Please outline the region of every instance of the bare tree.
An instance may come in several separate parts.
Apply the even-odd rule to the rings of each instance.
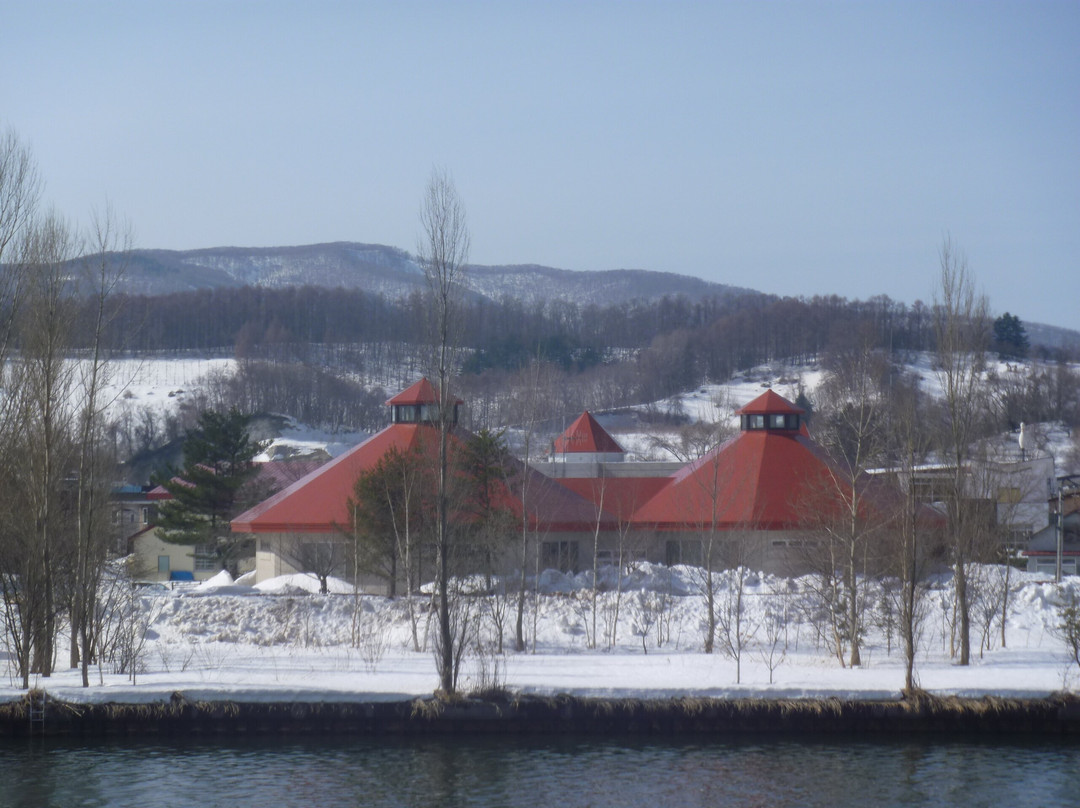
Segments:
[[[73,399],[75,366],[67,358],[73,317],[68,262],[76,253],[72,231],[59,215],[52,212],[40,218],[26,231],[21,249],[27,268],[27,295],[18,323],[21,343],[18,361],[13,364],[14,434],[10,435],[11,445],[22,457],[15,470],[15,504],[24,514],[16,519],[17,541],[21,548],[20,607],[23,687],[28,686],[31,671],[51,676],[58,619],[63,601],[59,587],[59,568],[67,560],[71,522],[70,472],[77,464]]]
[[[940,251],[940,282],[934,312],[937,372],[942,391],[945,425],[941,439],[942,449],[952,469],[951,490],[949,496],[949,543],[955,583],[956,609],[959,621],[960,666],[970,664],[971,609],[968,586],[967,565],[976,558],[976,543],[980,533],[981,517],[969,494],[967,469],[972,442],[978,435],[979,419],[986,410],[982,380],[984,354],[989,342],[989,311],[986,297],[976,292],[974,279],[962,254],[946,239]]]
[[[829,599],[831,607],[842,611],[842,623],[850,653],[848,664],[853,667],[861,664],[861,641],[867,599],[863,589],[872,539],[882,529],[885,516],[872,500],[867,471],[882,458],[886,445],[882,383],[889,371],[888,360],[873,348],[871,339],[865,337],[846,350],[831,356],[829,371],[821,388],[821,403],[815,423],[820,425],[815,434],[819,442],[828,450],[832,460],[818,490],[808,492],[818,505],[814,510],[823,540],[818,546],[822,562],[832,568],[824,571],[826,578],[840,585],[827,589],[835,596]]]
[[[420,651],[418,628],[419,619],[414,598],[420,582],[421,540],[428,516],[423,505],[425,485],[430,482],[424,467],[425,455],[421,447],[404,451],[392,447],[373,468],[360,476],[354,486],[354,499],[349,503],[353,516],[354,576],[358,581],[360,572],[373,573],[387,581],[388,594],[392,598],[397,597],[399,580],[403,582],[414,650]]]
[[[719,450],[724,432],[719,430],[713,433],[717,444],[698,461],[698,471],[693,477],[698,490],[688,490],[687,494],[698,503],[699,558],[695,559],[697,585],[706,606],[703,647],[706,654],[713,653],[718,626],[718,607],[717,598],[721,583],[716,574],[721,569],[751,562],[749,544],[737,537],[726,536],[721,523],[723,514],[739,497],[737,471],[732,464],[723,462]]]
[[[6,390],[17,390],[12,353],[21,316],[27,277],[33,258],[27,252],[32,243],[28,233],[32,226],[40,190],[37,168],[30,151],[11,128],[0,131],[0,384]],[[23,575],[30,553],[27,538],[31,531],[19,506],[21,454],[24,447],[18,421],[19,397],[11,394],[0,396],[0,479],[2,516],[0,520],[0,577],[4,630],[9,646],[13,649],[20,676],[28,683],[29,653],[24,644],[23,626],[33,602],[21,591],[27,583]]]
[[[346,543],[335,539],[328,539],[321,541],[304,541],[287,544],[286,554],[292,566],[304,573],[312,574],[318,579],[320,586],[320,594],[329,594],[329,578],[339,571],[345,568],[348,560]]]
[[[522,473],[517,480],[517,493],[519,497],[521,510],[521,536],[518,583],[515,623],[515,650],[520,653],[526,650],[524,630],[524,616],[526,601],[530,537],[533,532],[533,527],[530,523],[530,507],[534,506],[530,484],[531,478],[530,474]],[[540,363],[538,357],[530,365],[528,382],[525,386],[523,392],[521,428],[523,436],[523,446],[522,459],[525,470],[529,467],[535,447],[535,433],[537,417],[537,401],[540,379]]]
[[[40,195],[41,185],[36,163],[28,147],[23,144],[14,130],[9,127],[0,132],[0,267],[10,260],[6,253],[33,219]]]
[[[104,212],[93,214],[89,237],[91,250],[83,259],[83,281],[94,304],[92,322],[89,326],[89,351],[81,365],[80,393],[81,401],[78,419],[77,519],[75,565],[70,611],[72,667],[82,662],[82,684],[89,687],[89,666],[96,649],[98,623],[92,618],[100,581],[108,555],[111,533],[108,521],[108,490],[116,457],[109,455],[105,419],[106,410],[113,402],[103,393],[111,380],[110,353],[106,340],[107,328],[119,314],[114,302],[116,288],[123,277],[133,240],[130,225],[120,220],[107,205]]]
[[[786,659],[788,648],[788,625],[791,618],[787,594],[771,593],[763,611],[759,630],[764,636],[759,638],[755,644],[758,657],[769,670],[769,685],[774,684],[774,673]]]
[[[930,557],[929,524],[933,517],[921,513],[914,483],[916,467],[924,458],[929,448],[929,436],[924,427],[924,413],[917,381],[894,385],[890,400],[892,448],[900,478],[901,496],[897,503],[898,517],[892,522],[891,567],[900,585],[896,588],[898,630],[903,648],[905,667],[905,692],[912,693],[916,688],[915,662],[925,611],[926,580],[924,567]]]
[[[728,569],[721,578],[718,592],[716,598],[718,602],[717,614],[718,634],[723,652],[736,663],[736,684],[741,683],[741,662],[744,653],[757,631],[758,627],[756,622],[749,613],[747,607],[747,586],[751,573],[746,566],[739,564]],[[735,543],[743,543],[745,539],[737,538]]]
[[[616,581],[608,639],[609,647],[614,648],[617,643],[619,618],[621,610],[625,576],[631,570],[634,563],[634,556],[640,536],[633,530],[630,516],[636,509],[637,502],[635,498],[621,503],[617,519],[615,537],[615,553],[613,560],[616,572]]]
[[[450,437],[455,421],[456,403],[449,387],[458,364],[460,299],[469,248],[469,238],[464,207],[457,194],[453,181],[445,171],[433,170],[420,213],[421,237],[417,256],[424,272],[428,291],[428,319],[431,330],[432,372],[437,384],[439,436],[435,520],[436,578],[438,621],[437,656],[436,661],[441,690],[449,695],[455,692],[460,655],[454,651],[458,638],[452,621],[455,611],[451,607],[451,524],[449,503],[450,469],[448,454]]]
[[[730,437],[732,432],[729,421],[723,416],[733,410],[728,396],[722,393],[714,397],[703,413],[704,417],[689,424],[684,425],[665,435],[655,435],[650,440],[651,447],[668,453],[682,463],[689,463],[703,457],[720,445]]]

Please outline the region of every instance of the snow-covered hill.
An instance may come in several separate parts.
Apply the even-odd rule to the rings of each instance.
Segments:
[[[124,290],[140,294],[162,294],[193,289],[249,285],[275,288],[309,285],[330,288],[358,289],[395,299],[424,288],[424,276],[413,256],[403,250],[382,245],[340,242],[325,244],[285,247],[252,248],[226,247],[183,251],[136,250],[125,274]],[[464,282],[471,292],[490,299],[517,298],[529,303],[537,301],[573,301],[580,305],[618,303],[635,300],[655,300],[667,295],[699,299],[705,297],[756,294],[750,290],[702,280],[688,275],[640,270],[572,271],[534,265],[494,266],[471,266]]]

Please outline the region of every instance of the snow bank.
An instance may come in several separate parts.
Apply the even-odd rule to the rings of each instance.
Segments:
[[[741,657],[739,682],[731,656],[702,653],[707,608],[700,591],[701,572],[694,568],[639,564],[619,582],[613,568],[601,569],[594,616],[590,572],[572,576],[549,570],[539,577],[539,592],[528,592],[523,620],[529,653],[512,654],[517,601],[515,592],[469,597],[465,602],[477,631],[465,659],[460,687],[466,690],[495,677],[509,689],[525,694],[663,698],[677,696],[870,699],[898,697],[904,678],[902,655],[877,582],[867,581],[869,602],[861,668],[843,668],[825,642],[811,580],[752,574],[744,585],[744,626],[749,634]],[[430,694],[437,685],[432,649],[435,625],[430,598],[355,597],[348,583],[331,578],[332,594],[320,595],[314,575],[286,575],[251,588],[222,574],[193,589],[139,601],[149,624],[136,683],[105,665],[91,677],[96,686],[82,690],[77,672],[63,671],[33,684],[71,701],[166,701],[177,690],[194,699],[222,698],[251,701],[399,700]],[[949,577],[933,580],[927,599],[916,669],[920,687],[941,695],[1036,697],[1080,686],[1080,671],[1071,663],[1058,632],[1058,606],[1067,591],[1080,596],[1080,579],[1071,578],[1062,589],[1036,575],[1017,573],[1003,648],[997,622],[987,634],[990,648],[979,648],[982,626],[973,628],[972,665],[959,668],[950,652]],[[765,608],[779,604],[785,617],[770,672]],[[20,698],[7,657],[0,653],[0,673],[8,672],[0,699]],[[716,575],[720,600],[738,584],[730,572]],[[979,574],[998,574],[1000,568],[987,568]],[[500,627],[504,652],[497,652]]]
[[[321,585],[318,577],[309,572],[279,576],[254,585],[254,588],[264,594],[282,595],[317,594],[321,592]],[[331,577],[327,580],[329,594],[355,594],[353,585],[339,578]]]

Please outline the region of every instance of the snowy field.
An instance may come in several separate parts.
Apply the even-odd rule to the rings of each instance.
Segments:
[[[739,685],[732,655],[702,653],[703,600],[697,592],[693,568],[644,565],[624,581],[614,647],[606,647],[617,595],[610,590],[599,595],[596,623],[601,649],[589,649],[592,625],[589,573],[571,577],[550,571],[541,576],[540,595],[531,599],[524,624],[534,650],[512,653],[513,607],[505,620],[506,653],[495,651],[492,610],[505,600],[490,596],[471,599],[487,650],[465,658],[460,685],[463,692],[492,681],[515,693],[593,697],[897,698],[903,683],[903,664],[895,632],[889,632],[880,587],[874,583],[868,591],[872,603],[860,668],[842,668],[823,642],[812,617],[815,610],[808,580],[752,576],[744,584],[746,637]],[[78,702],[159,702],[178,690],[194,700],[281,701],[399,700],[432,694],[438,682],[430,650],[413,651],[406,600],[353,595],[344,582],[332,581],[339,594],[318,595],[314,578],[293,575],[250,587],[223,574],[196,588],[139,597],[136,602],[148,621],[134,683],[108,662],[92,670],[90,689],[81,689],[77,670],[31,682],[58,698]],[[928,593],[917,665],[920,687],[939,695],[1038,697],[1080,686],[1080,674],[1056,632],[1063,591],[1043,577],[1015,572],[1004,647],[996,618],[989,631],[990,650],[979,650],[984,621],[977,607],[970,667],[958,667],[949,656],[949,580],[941,578]],[[0,650],[0,701],[22,697],[6,654]],[[420,643],[435,624],[427,622],[427,597],[415,600]],[[780,627],[766,619],[766,603],[787,616]],[[986,567],[977,572],[992,584],[1002,568]],[[1080,596],[1080,579],[1070,578],[1064,588]],[[766,656],[773,647],[772,685]],[[602,584],[613,586],[612,570],[607,569]]]
[[[108,367],[109,374],[106,399],[132,407],[149,406],[156,410],[173,408],[186,396],[191,394],[199,382],[209,375],[234,372],[236,361],[230,358],[214,358],[146,355],[146,356],[118,358],[111,361]]]

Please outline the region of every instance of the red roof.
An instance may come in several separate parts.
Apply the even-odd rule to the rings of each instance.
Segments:
[[[810,484],[820,483],[828,471],[827,465],[811,448],[807,439],[797,432],[744,431],[743,433],[678,472],[670,484],[633,515],[637,525],[671,529],[684,529],[695,526],[713,526],[719,528],[752,527],[758,529],[782,529],[798,525],[801,516],[795,502]]]
[[[385,403],[389,406],[402,405],[408,406],[438,403],[439,399],[438,392],[429,380],[425,377],[394,396]],[[458,405],[465,402],[457,400]]]
[[[655,478],[615,477],[552,480],[515,459],[509,477],[517,483],[496,493],[498,501],[521,519],[522,503],[516,493],[524,482],[530,526],[547,531],[590,531],[598,525],[608,531],[629,520],[638,529],[681,530],[700,528],[773,530],[806,527],[816,508],[807,505],[805,497],[817,495],[819,503],[835,501],[842,474],[834,477],[834,466],[802,428],[794,429],[747,428],[736,437],[671,476]],[[430,424],[395,423],[231,521],[233,530],[242,533],[336,533],[352,524],[348,503],[359,475],[372,467],[390,450],[432,452],[437,443],[437,431]],[[622,451],[587,411],[556,442],[556,450],[571,452]],[[741,414],[798,414],[803,411],[769,390],[740,410]],[[435,389],[423,379],[390,402],[405,404],[425,403],[422,397]],[[454,433],[451,451],[461,445],[465,432]],[[830,500],[820,500],[822,492],[832,492]]]
[[[421,378],[420,380],[391,398],[385,403],[390,406],[399,405],[429,404],[438,402],[438,396],[433,386],[427,378]]]
[[[770,389],[735,412],[736,415],[753,414],[804,414],[805,410],[796,406]]]
[[[631,520],[634,513],[672,481],[672,477],[620,477],[598,478],[556,478],[559,484],[591,502],[606,513],[623,524]]]
[[[431,430],[428,426],[398,423],[387,427],[372,437],[308,474],[281,491],[232,520],[232,531],[243,533],[282,532],[334,532],[352,523],[347,504],[357,478],[361,472],[373,467],[392,447],[404,452],[416,447],[422,430]]]
[[[554,442],[553,448],[556,453],[623,453],[623,449],[603,428],[589,412],[585,410]]]
[[[358,475],[373,467],[390,450],[431,452],[437,444],[437,432],[431,425],[395,423],[231,521],[233,531],[243,533],[289,532],[302,533],[336,533],[351,526],[352,516],[347,509]],[[527,475],[526,505],[530,512],[530,524],[554,531],[581,531],[596,525],[596,509],[589,502],[516,460],[518,467],[512,476]],[[505,490],[499,500],[521,518],[521,499]],[[453,446],[460,446],[461,434],[454,436]]]
[[[722,529],[745,527],[756,529],[781,529],[797,527],[806,520],[797,503],[813,489],[830,490],[825,483],[834,474],[825,454],[807,435],[805,430],[748,429],[673,475],[672,482],[634,514],[633,520],[638,527],[654,527],[662,529],[684,529],[696,526],[711,526]],[[739,410],[738,414],[799,414],[804,412],[770,389]]]

